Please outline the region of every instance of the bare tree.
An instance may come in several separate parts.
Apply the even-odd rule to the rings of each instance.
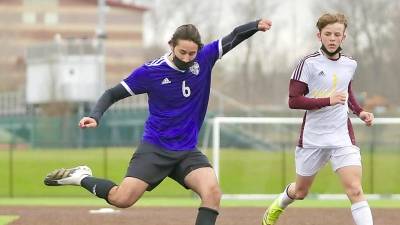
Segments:
[[[375,95],[382,96],[387,99],[393,104],[399,101],[399,92],[395,91],[400,80],[393,70],[398,63],[393,62],[389,56],[393,49],[398,49],[399,37],[394,35],[394,31],[399,29],[393,25],[399,23],[398,10],[399,1],[393,0],[349,0],[345,2],[338,0],[333,0],[321,3],[316,1],[314,12],[316,15],[328,11],[336,11],[344,13],[349,18],[348,39],[345,44],[352,53],[358,62],[358,72],[355,79],[358,85],[357,89],[367,91],[370,97]]]
[[[277,35],[268,34],[268,36],[262,35],[255,35],[251,38],[240,45],[236,51],[229,57],[233,58],[235,69],[231,70],[231,76],[228,76],[224,81],[221,88],[242,102],[251,105],[255,104],[263,99],[260,93],[265,93],[265,83],[261,82],[263,76],[266,77],[268,72],[276,70],[273,68],[276,64],[270,62],[271,57],[269,53],[274,52],[275,45],[274,44],[277,40]],[[278,4],[278,1],[252,0],[244,1],[234,0],[230,6],[233,13],[240,9],[241,13],[236,13],[232,21],[233,26],[265,17],[269,18],[273,15]],[[274,32],[278,32],[279,27],[273,27]]]
[[[155,7],[150,11],[149,16],[150,23],[154,34],[154,39],[153,41],[154,45],[160,45],[165,48],[168,39],[172,34],[175,28],[183,24],[191,23],[196,25],[199,28],[200,32],[203,36],[203,40],[209,41],[214,37],[216,32],[219,28],[219,24],[221,13],[220,7],[223,4],[219,1],[210,1],[212,0],[195,1],[167,0],[169,1],[156,0]]]
[[[393,7],[388,15],[388,18],[390,22],[389,26],[388,31],[390,35],[390,39],[388,41],[388,48],[389,50],[386,56],[387,62],[385,66],[388,70],[388,74],[389,78],[388,81],[389,85],[385,87],[387,87],[388,91],[392,94],[392,98],[395,103],[399,112],[400,108],[400,88],[398,87],[400,83],[400,77],[397,72],[400,71],[400,65],[398,57],[400,50],[400,44],[399,46],[400,38],[400,30],[398,26],[400,19],[400,14],[398,13],[400,9],[400,3],[398,0]]]

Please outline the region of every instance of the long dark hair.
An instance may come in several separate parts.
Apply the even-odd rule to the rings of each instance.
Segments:
[[[201,37],[199,32],[197,28],[192,24],[186,24],[179,26],[175,31],[172,37],[168,43],[174,47],[177,45],[178,40],[187,40],[192,41],[198,45],[198,49],[200,49],[203,47],[203,43],[201,41]]]

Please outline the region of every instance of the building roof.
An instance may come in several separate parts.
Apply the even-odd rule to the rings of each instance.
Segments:
[[[106,4],[109,6],[122,8],[134,10],[141,11],[145,11],[149,10],[148,8],[143,6],[139,6],[133,3],[128,3],[128,1],[120,0],[106,0]],[[98,0],[89,0],[97,4]]]

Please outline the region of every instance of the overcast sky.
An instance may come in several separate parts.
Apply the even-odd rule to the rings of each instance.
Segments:
[[[263,17],[272,20],[273,24],[271,31],[266,36],[258,35],[254,39],[258,39],[266,45],[270,44],[268,38],[272,36],[279,41],[274,42],[274,51],[290,51],[292,59],[288,60],[292,62],[305,54],[315,51],[319,44],[314,34],[316,33],[315,24],[316,18],[312,15],[311,6],[312,0],[295,1],[289,0],[272,0],[268,2],[276,2],[278,7],[269,15],[266,14],[254,15],[254,19]],[[144,5],[157,12],[169,14],[167,21],[162,21],[166,24],[161,29],[155,30],[149,18],[152,12],[146,13],[144,23],[144,41],[146,46],[157,44],[168,51],[168,45],[166,44],[175,28],[183,23],[194,22],[192,21],[186,21],[180,16],[175,16],[178,12],[172,11],[175,7],[166,4],[170,1],[160,0],[135,0],[136,4]],[[208,12],[211,18],[217,17],[222,19],[215,21],[203,21],[215,27],[213,38],[217,38],[222,37],[230,32],[236,26],[249,21],[238,19],[238,15],[247,13],[239,10],[234,1],[226,0],[202,0],[209,1],[212,6]],[[207,29],[200,29],[206,25],[197,23],[203,38],[208,36]],[[195,9],[198,1],[193,0],[193,9]],[[165,12],[169,9],[172,12]],[[247,1],[241,1],[242,4]],[[214,15],[218,12],[218,16]]]

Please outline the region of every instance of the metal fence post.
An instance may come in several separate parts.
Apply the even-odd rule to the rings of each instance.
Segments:
[[[108,179],[108,147],[106,143],[103,148],[103,170],[104,178],[107,179]]]
[[[11,133],[12,135],[10,139],[9,148],[9,197],[13,198],[14,196],[14,187],[13,183],[14,179],[13,178],[14,174],[13,167],[14,162],[14,157],[15,141],[15,131],[13,128]]]
[[[282,189],[284,189],[286,187],[287,183],[286,175],[287,173],[287,157],[286,153],[285,144],[283,140],[281,144],[282,160],[282,164],[281,162],[282,168]],[[279,133],[283,134],[284,133],[284,129],[282,129],[282,126],[284,125],[279,125]]]
[[[376,131],[375,126],[372,126],[371,129],[371,134],[370,151],[370,187],[371,194],[375,193],[374,192],[374,159],[376,140]]]

